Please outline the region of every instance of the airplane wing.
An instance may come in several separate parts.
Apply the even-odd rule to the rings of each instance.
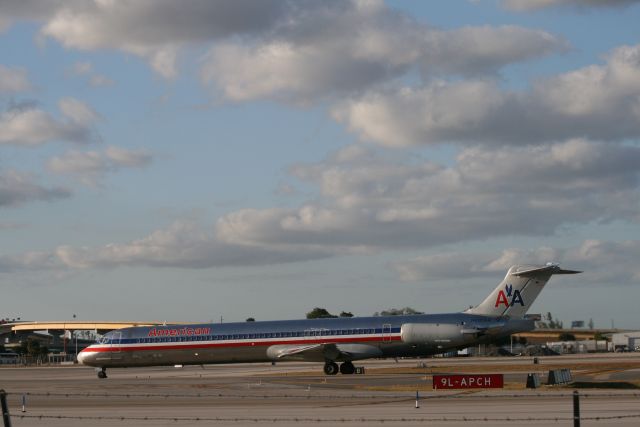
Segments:
[[[314,344],[310,345],[292,346],[283,345],[273,346],[268,349],[273,350],[275,357],[278,359],[304,354],[304,353],[315,352],[322,349],[325,344]]]
[[[280,360],[297,360],[315,362],[323,362],[328,360],[335,361],[357,360],[366,358],[382,356],[382,352],[378,347],[364,344],[347,344],[325,343],[316,343],[318,344],[300,345],[276,345],[272,346],[267,349],[267,354],[269,358],[275,361]]]

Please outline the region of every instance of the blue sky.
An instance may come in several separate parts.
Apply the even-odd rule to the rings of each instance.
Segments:
[[[0,316],[39,320],[68,318],[190,321],[299,318],[315,306],[367,315],[387,308],[409,306],[428,312],[455,311],[480,302],[501,279],[510,264],[554,261],[586,272],[576,277],[555,277],[533,307],[534,312],[550,312],[564,321],[593,319],[597,326],[640,327],[635,311],[640,294],[639,186],[640,160],[640,6],[634,1],[519,0],[428,2],[400,1],[190,1],[4,2],[0,22]]]

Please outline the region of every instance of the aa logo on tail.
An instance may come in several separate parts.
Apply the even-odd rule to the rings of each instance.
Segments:
[[[505,286],[505,290],[500,290],[497,297],[495,304],[496,308],[503,304],[507,308],[516,304],[519,304],[524,307],[524,303],[520,292],[518,289],[514,290],[512,284],[508,284]]]

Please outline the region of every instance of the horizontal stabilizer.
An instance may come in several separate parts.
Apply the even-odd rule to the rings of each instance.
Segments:
[[[520,271],[515,271],[510,274],[516,276],[529,277],[541,274],[551,274],[549,275],[558,274],[576,274],[581,273],[581,271],[561,269],[558,265],[554,264],[548,264],[541,267],[530,268]]]

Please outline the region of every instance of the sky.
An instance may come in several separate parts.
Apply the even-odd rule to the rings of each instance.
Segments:
[[[0,1],[0,317],[45,320],[121,320],[218,322],[301,318],[315,306],[365,316],[393,307],[409,307],[426,312],[452,312],[482,302],[513,264],[556,262],[584,274],[554,277],[530,310],[566,321],[593,319],[596,327],[640,328],[637,312],[640,288],[640,2],[629,0],[376,1],[194,0]]]

